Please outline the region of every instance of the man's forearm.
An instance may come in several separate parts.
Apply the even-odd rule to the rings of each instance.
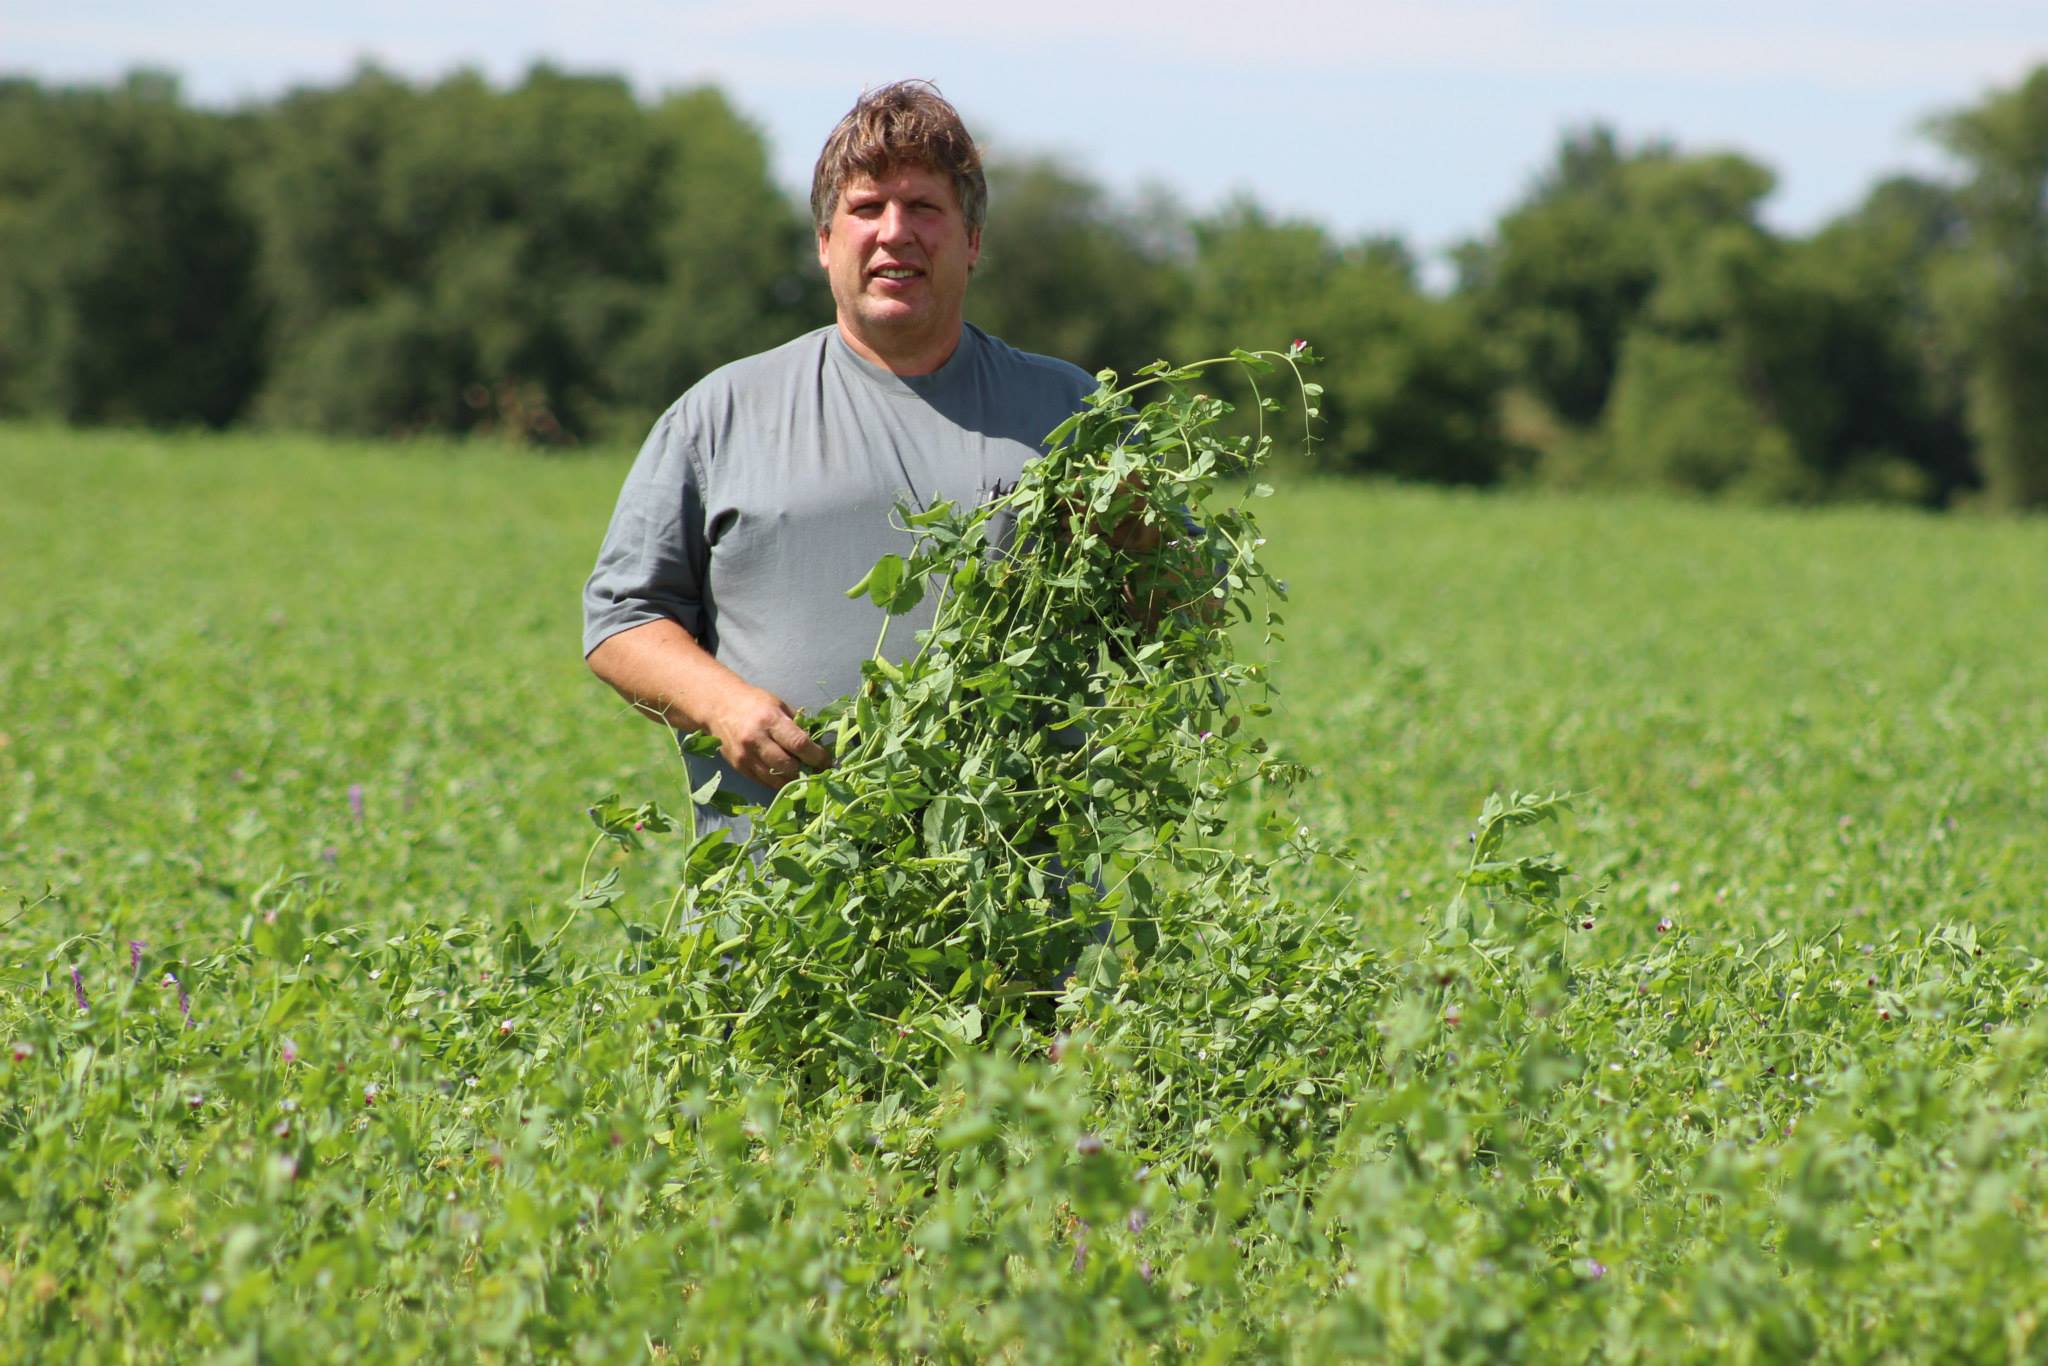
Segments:
[[[772,788],[780,787],[804,768],[823,768],[832,757],[795,723],[792,708],[774,695],[751,684],[718,661],[677,623],[661,618],[618,633],[601,643],[588,657],[588,667],[643,714],[679,730],[708,732],[718,738],[724,758],[747,776]]]
[[[714,698],[746,684],[702,647],[686,630],[675,622],[661,618],[607,637],[588,657],[589,668],[646,717],[685,731],[707,730],[717,709]]]

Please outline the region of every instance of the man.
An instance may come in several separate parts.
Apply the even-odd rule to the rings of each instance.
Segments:
[[[1015,350],[963,321],[964,294],[979,251],[987,191],[978,151],[954,109],[927,82],[900,82],[865,94],[828,137],[814,172],[812,203],[819,257],[835,302],[836,322],[775,349],[722,367],[689,390],[657,421],[626,481],[584,597],[586,658],[592,670],[644,713],[682,731],[709,731],[721,744],[716,760],[690,758],[693,788],[717,773],[723,790],[760,804],[804,770],[825,767],[832,758],[793,718],[857,686],[860,662],[876,651],[903,658],[932,608],[884,622],[877,608],[843,595],[884,553],[907,551],[911,537],[890,517],[897,504],[976,503],[1013,481],[1053,428],[1082,405],[1095,380],[1075,365]],[[730,820],[700,807],[699,832]]]

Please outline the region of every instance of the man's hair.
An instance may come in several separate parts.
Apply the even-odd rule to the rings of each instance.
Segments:
[[[980,231],[985,217],[987,190],[980,153],[953,106],[926,80],[905,80],[866,91],[827,138],[814,170],[811,203],[816,229],[826,231],[847,180],[857,177],[877,179],[901,167],[917,167],[950,178],[970,233]]]

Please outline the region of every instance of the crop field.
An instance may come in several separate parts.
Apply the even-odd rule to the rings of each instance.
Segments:
[[[2048,1346],[2048,524],[1860,510],[1758,511],[1667,502],[1469,495],[1284,479],[1258,513],[1271,571],[1289,582],[1282,640],[1238,637],[1274,680],[1273,712],[1243,725],[1308,777],[1234,792],[1223,842],[1271,864],[1270,885],[1087,959],[1039,1034],[947,1035],[937,1064],[854,1081],[785,1068],[704,1004],[764,938],[678,924],[686,838],[658,828],[686,799],[674,746],[586,673],[578,654],[578,596],[625,464],[472,447],[0,430],[0,1360],[1677,1360],[2038,1361]],[[763,999],[801,1026],[801,999],[770,982]]]

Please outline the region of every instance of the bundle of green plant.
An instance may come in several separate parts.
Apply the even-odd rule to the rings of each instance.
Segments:
[[[1261,539],[1245,503],[1271,490],[1252,481],[1273,440],[1216,434],[1229,405],[1190,386],[1208,366],[1233,362],[1255,376],[1287,368],[1311,416],[1319,388],[1300,377],[1307,347],[1244,353],[1183,368],[1157,363],[1120,388],[1108,373],[1087,407],[1064,424],[1014,488],[973,510],[942,504],[904,515],[918,536],[913,554],[885,556],[850,592],[901,615],[934,591],[940,601],[912,659],[867,661],[861,687],[807,723],[833,738],[836,764],[795,782],[753,817],[744,845],[713,836],[691,847],[669,924],[686,926],[670,970],[674,1020],[738,1065],[793,1069],[809,1088],[909,1081],[920,1090],[946,1056],[983,1038],[1041,1039],[1115,997],[1119,983],[1149,958],[1205,956],[1204,934],[1228,938],[1271,898],[1266,866],[1226,838],[1225,808],[1250,785],[1284,788],[1300,774],[1241,725],[1267,710],[1262,667],[1239,656],[1235,627],[1278,624],[1271,602],[1285,593],[1260,561]],[[620,840],[657,812],[600,808],[599,823]]]

